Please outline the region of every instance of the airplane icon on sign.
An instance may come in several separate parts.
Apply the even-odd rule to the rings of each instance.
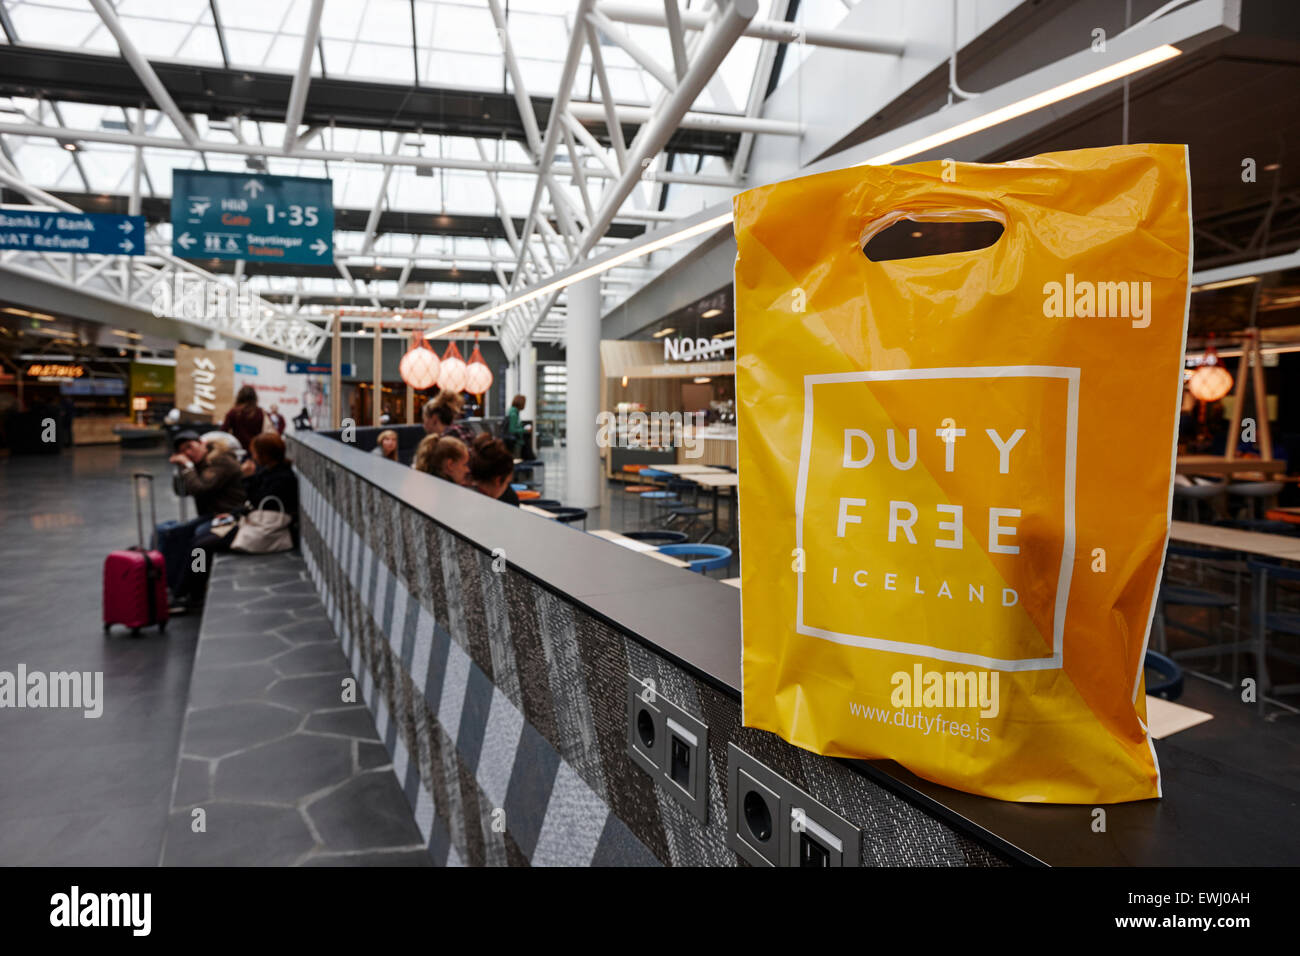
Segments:
[[[210,205],[209,201],[195,201],[191,203],[190,215],[203,216]]]

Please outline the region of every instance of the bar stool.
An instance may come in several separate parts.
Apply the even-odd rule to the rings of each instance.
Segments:
[[[1273,686],[1269,674],[1267,660],[1268,655],[1267,638],[1270,631],[1295,636],[1300,634],[1300,614],[1293,611],[1268,611],[1271,596],[1270,583],[1281,582],[1300,583],[1300,570],[1266,562],[1251,560],[1248,564],[1254,578],[1254,604],[1252,618],[1254,642],[1258,665],[1259,683],[1257,701],[1263,714],[1266,693],[1294,693],[1300,691],[1300,683]],[[1273,655],[1289,663],[1300,664],[1300,653],[1274,648]],[[1286,708],[1300,713],[1290,706]]]
[[[725,568],[729,566],[733,550],[722,546],[703,544],[683,544],[667,544],[658,548],[659,552],[687,562],[691,571],[705,575],[707,571]]]
[[[588,514],[585,509],[560,505],[545,506],[543,509],[551,513],[556,521],[565,524],[571,524],[581,521],[585,532],[585,524]]]
[[[643,492],[639,495],[642,509],[639,513],[639,518],[643,518],[643,504],[649,500],[656,508],[661,510],[682,503],[672,491],[658,490]],[[661,520],[657,514],[654,520]]]
[[[1154,634],[1158,650],[1176,659],[1184,659],[1213,656],[1220,660],[1225,649],[1232,651],[1232,681],[1235,686],[1237,674],[1237,652],[1243,645],[1240,623],[1242,562],[1240,555],[1234,552],[1200,549],[1172,545],[1167,548],[1166,577],[1158,592]],[[1208,627],[1203,629],[1184,622],[1168,622],[1167,610],[1170,606],[1203,609],[1208,613],[1217,611],[1220,625],[1218,631]],[[1210,642],[1207,646],[1169,652],[1166,629],[1171,624],[1179,630]],[[1209,569],[1232,576],[1233,596],[1204,587],[1204,572],[1210,562]],[[1198,572],[1194,583],[1186,583],[1173,580],[1173,565],[1167,558],[1182,558],[1197,563]],[[1233,610],[1233,640],[1226,643],[1215,639],[1221,634],[1224,611]]]
[[[1227,493],[1231,496],[1245,499],[1248,508],[1249,518],[1253,520],[1258,519],[1258,504],[1261,500],[1274,499],[1283,487],[1283,483],[1276,481],[1260,481],[1256,482],[1237,482],[1227,485]]]
[[[1201,502],[1210,501],[1212,518],[1214,513],[1213,500],[1222,497],[1227,489],[1227,480],[1201,479],[1192,478],[1185,483],[1175,482],[1173,491],[1175,500],[1183,502],[1190,520],[1198,523],[1201,519]]]
[[[1170,701],[1177,700],[1182,694],[1184,683],[1183,669],[1172,659],[1149,649],[1145,656],[1146,686],[1146,694]],[[1151,675],[1155,675],[1155,679],[1151,680]]]

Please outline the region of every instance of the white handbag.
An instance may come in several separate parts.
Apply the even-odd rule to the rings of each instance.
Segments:
[[[276,496],[268,496],[260,501],[257,509],[251,511],[241,519],[231,547],[232,551],[256,554],[274,553],[291,550],[293,546],[291,531],[292,516],[284,510],[283,502]],[[267,501],[276,500],[281,510],[270,510],[263,507]]]

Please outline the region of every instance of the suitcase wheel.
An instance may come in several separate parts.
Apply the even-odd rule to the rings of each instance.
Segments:
[[[103,630],[105,635],[109,634],[112,626],[111,623],[106,622],[103,626]]]
[[[141,631],[139,627],[131,629],[130,636],[134,638],[138,638],[141,634]]]
[[[168,623],[164,621],[159,624],[159,632],[163,634],[166,630],[167,624]]]

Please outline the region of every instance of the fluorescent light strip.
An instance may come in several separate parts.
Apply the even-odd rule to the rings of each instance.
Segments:
[[[1218,281],[1200,285],[1193,285],[1190,290],[1192,293],[1198,292],[1214,290],[1255,283],[1259,281],[1259,277],[1255,275],[1251,275],[1242,277]]]
[[[1165,61],[1181,54],[1181,50],[1168,43],[1147,51],[969,120],[875,156],[855,165],[886,165],[1014,119]]]
[[[624,263],[730,223],[733,217],[731,211],[674,232],[669,233],[653,241],[590,265],[575,272],[535,287],[512,298],[496,304],[428,333],[429,336],[438,336],[464,327],[476,321],[490,317],[586,279],[610,270]]]
[[[1182,51],[1170,44],[1163,44],[1149,50],[925,137],[885,152],[854,165],[886,165],[1006,122],[1150,67],[1180,55]],[[428,333],[430,337],[448,333],[522,305],[549,293],[610,270],[624,263],[732,222],[733,214],[728,212],[596,263],[576,272],[548,282]]]

